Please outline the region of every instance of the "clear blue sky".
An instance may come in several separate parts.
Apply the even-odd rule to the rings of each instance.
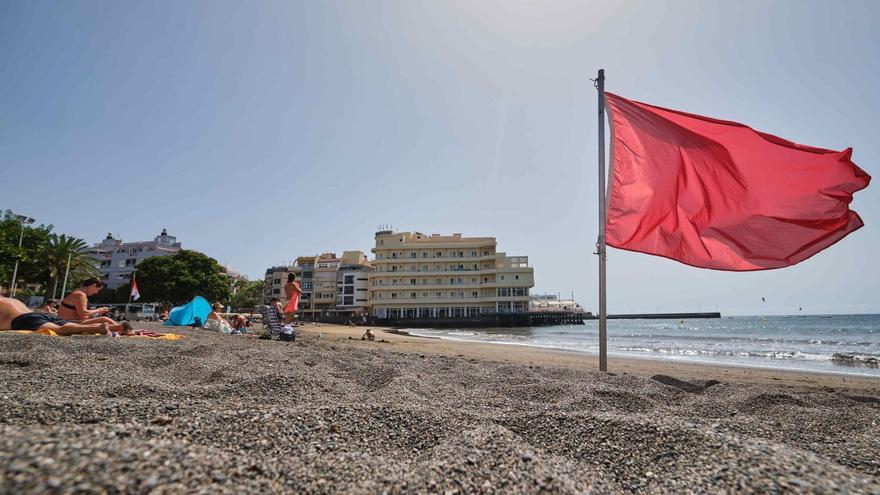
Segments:
[[[4,1],[0,18],[0,158],[5,188],[0,204],[94,243],[110,231],[129,241],[151,239],[164,226],[188,248],[200,250],[255,278],[268,266],[326,250],[370,249],[377,224],[392,224],[398,230],[497,236],[500,250],[531,257],[538,291],[571,293],[588,308],[596,309],[596,258],[591,254],[596,236],[596,94],[587,78],[605,67],[608,90],[639,100],[744,123],[795,141],[835,149],[854,147],[854,161],[875,177],[880,176],[880,141],[877,136],[880,107],[880,2],[755,1],[751,2],[606,2],[421,1],[235,2],[214,1],[98,2]],[[853,204],[867,226],[821,254],[793,268],[757,273],[729,273],[695,269],[661,258],[609,250],[609,311],[719,310],[728,314],[782,313],[879,312],[880,199],[877,184],[858,194]]]

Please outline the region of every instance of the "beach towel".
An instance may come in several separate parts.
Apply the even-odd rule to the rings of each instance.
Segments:
[[[297,308],[300,297],[301,292],[295,292],[290,295],[290,299],[288,303],[284,309],[284,314],[291,313],[295,313],[297,310]],[[300,288],[300,284],[299,281],[294,281],[293,284],[298,288]]]
[[[196,296],[190,302],[185,305],[173,308],[170,312],[168,319],[164,324],[166,326],[189,326],[195,324],[196,318],[200,318],[200,322],[205,322],[211,310],[211,305],[202,296]]]
[[[150,338],[164,340],[176,340],[183,339],[185,336],[172,333],[160,333],[144,330],[134,331],[134,335],[123,336],[125,335],[119,335],[119,337],[133,337]],[[6,332],[22,334],[38,334],[52,336],[59,336],[57,333],[50,329],[41,329],[36,331],[28,330],[16,330],[0,331],[1,332]],[[81,336],[80,333],[76,335],[72,335],[72,337]]]

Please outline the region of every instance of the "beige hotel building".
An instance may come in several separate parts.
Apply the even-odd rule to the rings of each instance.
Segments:
[[[494,237],[464,237],[457,233],[450,236],[383,230],[375,234],[373,270],[369,275],[369,299],[372,316],[379,318],[475,318],[481,315],[527,312],[529,307],[529,290],[534,284],[533,271],[526,256],[509,256],[496,250],[497,244]]]

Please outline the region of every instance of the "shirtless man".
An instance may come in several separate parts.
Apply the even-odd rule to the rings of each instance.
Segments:
[[[59,335],[88,334],[96,334],[112,336],[113,334],[107,323],[85,324],[68,322],[46,313],[32,312],[28,307],[18,300],[0,296],[0,329],[23,330],[29,330],[50,329]]]
[[[94,278],[89,278],[78,288],[70,293],[61,301],[58,310],[58,317],[64,320],[84,324],[107,324],[111,331],[127,335],[133,330],[128,322],[119,323],[105,316],[92,317],[96,315],[104,315],[109,312],[109,308],[104,307],[93,310],[88,310],[88,297],[96,294],[102,290],[105,284],[101,280]]]

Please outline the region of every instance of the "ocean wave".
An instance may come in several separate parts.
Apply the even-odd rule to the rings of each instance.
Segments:
[[[848,353],[833,353],[831,360],[837,364],[854,367],[880,368],[880,359],[875,356],[864,355]]]

